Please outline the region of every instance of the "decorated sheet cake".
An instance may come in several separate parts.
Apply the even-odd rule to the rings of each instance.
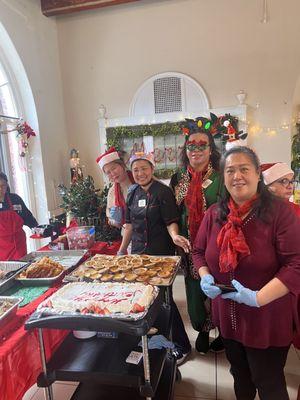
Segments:
[[[86,314],[92,314],[96,316],[128,316],[140,313],[145,313],[157,295],[158,290],[152,286],[141,283],[95,283],[77,282],[67,284],[59,290],[39,306],[39,309],[46,309],[51,310],[51,313]]]

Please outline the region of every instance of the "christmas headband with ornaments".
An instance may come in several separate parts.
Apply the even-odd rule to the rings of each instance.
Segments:
[[[188,138],[191,134],[198,133],[207,133],[205,132],[211,133],[211,128],[212,130],[213,125],[212,121],[208,118],[204,117],[198,117],[194,119],[192,119],[186,118],[181,124],[182,133],[184,134],[186,140],[188,140]]]
[[[135,152],[130,158],[129,163],[131,168],[133,163],[134,162],[138,160],[145,160],[149,162],[154,168],[155,166],[154,156],[153,153]]]
[[[101,169],[103,170],[104,166],[109,163],[113,161],[120,160],[120,157],[117,151],[114,147],[111,147],[104,153],[97,158],[96,161]]]

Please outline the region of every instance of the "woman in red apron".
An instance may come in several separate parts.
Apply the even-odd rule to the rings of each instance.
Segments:
[[[0,261],[15,260],[22,258],[27,252],[26,241],[26,236],[22,225],[26,225],[32,228],[37,226],[37,222],[20,197],[16,194],[10,192],[6,175],[0,172]]]

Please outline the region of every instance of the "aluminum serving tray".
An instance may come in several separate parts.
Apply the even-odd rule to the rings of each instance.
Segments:
[[[40,286],[50,286],[60,279],[65,272],[65,270],[64,270],[58,275],[53,277],[39,278],[21,278],[20,279],[19,274],[15,277],[15,280],[19,282],[24,286],[35,286],[33,287]]]
[[[19,278],[18,274],[15,279],[23,285],[26,286],[50,286],[60,279],[65,272],[70,269],[76,266],[82,259],[86,254],[88,250],[65,250],[61,251],[38,251],[30,253],[23,257],[21,261],[25,261],[28,263],[32,263],[37,261],[44,257],[48,257],[62,265],[64,269],[60,274],[54,277],[38,278]]]
[[[28,264],[27,262],[15,261],[1,261],[0,264],[0,269],[8,274],[9,272],[9,277],[4,277],[4,279],[0,279],[0,293],[2,293],[6,291],[11,288],[14,284],[15,278],[21,270],[22,271]]]
[[[171,286],[173,283],[176,277],[181,261],[181,257],[179,256],[170,256],[166,255],[162,256],[158,255],[155,257],[164,258],[171,258],[175,260],[176,260],[176,265],[170,277],[166,278],[161,278],[162,280],[163,281],[159,284],[155,285],[155,286],[162,287]],[[84,266],[82,265],[76,268],[71,274],[65,276],[63,280],[64,283],[77,282],[101,282],[101,280],[94,280],[91,278],[80,277],[76,277],[73,273],[77,270],[77,268],[81,268]],[[102,255],[105,257],[109,257],[113,258],[115,256]],[[127,283],[125,282],[127,281],[123,280],[122,281],[118,281],[118,282],[122,282]],[[113,279],[108,282],[114,282]]]
[[[1,315],[0,316],[0,325],[2,325],[8,317],[11,317],[16,314],[17,309],[19,304],[22,302],[23,298],[19,297],[0,296],[0,303],[3,301],[8,301],[13,304],[8,310]]]
[[[71,268],[76,266],[82,259],[86,254],[89,250],[62,250],[60,251],[38,251],[32,252],[23,257],[21,260],[22,261],[33,263],[46,256],[59,263],[67,270]]]

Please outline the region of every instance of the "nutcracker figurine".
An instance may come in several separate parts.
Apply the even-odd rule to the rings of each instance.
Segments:
[[[77,149],[72,149],[70,153],[70,165],[71,179],[71,183],[74,183],[78,181],[83,179],[83,174],[82,169],[80,165],[79,151],[75,150]]]

